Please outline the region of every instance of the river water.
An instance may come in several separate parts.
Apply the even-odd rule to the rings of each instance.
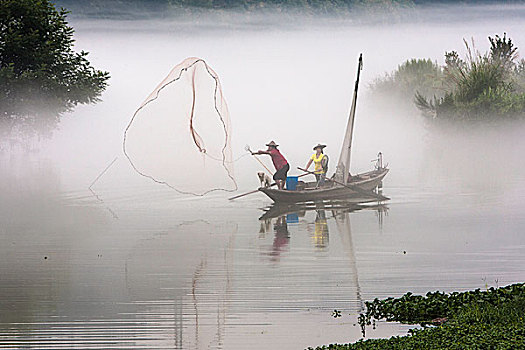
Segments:
[[[506,29],[518,45],[525,42],[518,31],[519,21],[475,17],[468,24],[457,20],[447,28],[429,25],[421,45],[410,44],[421,37],[417,24],[377,25],[363,28],[345,24],[340,27],[263,30],[179,31],[169,26],[134,29],[127,23],[77,21],[77,45],[90,51],[94,65],[112,71],[111,85],[99,105],[79,108],[64,120],[52,141],[46,141],[39,152],[6,151],[1,156],[0,245],[0,348],[69,349],[256,349],[275,348],[298,349],[324,344],[356,341],[362,337],[356,318],[366,300],[435,290],[456,291],[521,282],[525,279],[525,188],[523,155],[525,124],[519,121],[466,127],[428,125],[412,110],[401,112],[367,97],[366,83],[410,57],[431,57],[441,62],[443,51],[460,46],[462,37],[475,36],[480,43],[487,36]],[[392,200],[360,207],[334,208],[320,205],[302,210],[288,210],[275,217],[260,219],[272,202],[260,193],[228,202],[229,193],[214,193],[203,198],[180,195],[135,174],[120,152],[123,130],[134,110],[174,64],[189,56],[204,56],[221,77],[232,115],[234,155],[243,155],[243,144],[261,145],[275,137],[293,165],[304,165],[317,141],[329,142],[328,152],[335,158],[341,139],[355,67],[352,63],[363,50],[365,58],[363,98],[359,104],[353,155],[353,172],[368,170],[377,152],[382,150],[391,170],[384,182],[384,193]],[[257,188],[259,164],[246,156],[235,163],[239,192]],[[380,322],[366,337],[382,337],[406,333],[410,326]],[[90,183],[116,158],[114,165],[88,190]]]

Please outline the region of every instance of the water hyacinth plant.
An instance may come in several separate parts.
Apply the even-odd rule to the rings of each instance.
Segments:
[[[478,349],[525,349],[525,284],[521,283],[498,288],[490,288],[484,291],[477,289],[473,291],[449,293],[433,292],[428,293],[424,296],[407,293],[399,298],[376,299],[371,302],[366,302],[366,312],[360,315],[359,322],[363,330],[375,320],[383,320],[425,325],[423,328],[410,330],[408,336],[395,336],[388,339],[362,339],[352,344],[333,344],[316,348],[316,350],[341,349]]]

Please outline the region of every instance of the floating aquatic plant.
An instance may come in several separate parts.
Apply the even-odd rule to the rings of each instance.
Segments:
[[[525,348],[525,284],[521,283],[498,288],[489,288],[485,290],[477,289],[473,291],[449,293],[429,292],[425,296],[408,293],[399,298],[376,299],[371,302],[366,302],[366,312],[359,316],[359,323],[364,331],[367,325],[373,324],[375,320],[382,320],[416,324],[423,324],[423,328],[410,330],[408,336],[395,336],[388,339],[363,339],[351,344],[333,344],[316,348],[316,350],[337,349],[514,349]]]

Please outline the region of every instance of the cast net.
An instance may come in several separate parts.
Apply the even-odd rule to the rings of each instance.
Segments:
[[[207,64],[204,60],[197,58],[187,58],[172,69],[166,78],[156,87],[135,112],[124,133],[123,150],[133,169],[139,174],[157,183],[167,186],[180,193],[201,196],[214,191],[234,191],[238,188],[234,177],[231,146],[231,127],[228,109],[222,91],[218,76]]]

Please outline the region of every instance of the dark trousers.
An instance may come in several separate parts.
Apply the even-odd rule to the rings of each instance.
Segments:
[[[273,175],[273,179],[275,180],[279,180],[286,181],[288,170],[289,172],[290,167],[288,163],[286,165],[276,171],[277,172]]]

